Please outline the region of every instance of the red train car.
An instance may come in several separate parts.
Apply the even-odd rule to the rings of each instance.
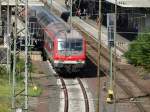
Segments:
[[[73,28],[70,28],[67,24],[57,17],[52,14],[48,11],[42,7],[33,7],[33,8],[36,12],[37,18],[39,23],[44,31],[44,51],[47,57],[55,68],[60,70],[64,70],[64,69],[69,72],[75,72],[79,70],[85,65],[86,57],[86,43],[84,38],[78,31]]]

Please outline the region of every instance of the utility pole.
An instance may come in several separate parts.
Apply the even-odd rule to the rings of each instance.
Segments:
[[[2,17],[1,13],[2,9],[1,11],[2,7],[1,9],[2,5],[2,1],[0,0],[0,36],[2,36]]]
[[[16,108],[16,104],[15,106],[16,102],[15,90],[16,88],[16,46],[17,32],[17,14],[18,4],[18,0],[15,0],[15,6],[16,4],[15,11],[15,21],[14,26],[15,24],[14,29],[14,37],[13,41],[14,39],[13,45],[14,43],[13,47],[14,51],[13,49],[13,82],[12,87],[13,85],[12,90],[12,112],[15,112]]]
[[[25,66],[24,71],[25,69],[24,76],[24,89],[20,91],[17,94],[15,90],[16,88],[16,41],[18,32],[17,31],[17,20],[19,15],[18,14],[19,10],[18,9],[18,0],[15,0],[15,6],[16,4],[15,13],[14,32],[14,45],[13,60],[13,80],[12,95],[12,107],[13,111],[11,112],[16,112],[16,97],[22,93],[23,91],[24,93],[24,103],[20,103],[25,105],[23,107],[24,112],[28,112],[28,43],[29,45],[28,40],[28,0],[24,0],[25,2],[24,1],[25,5],[24,4],[25,8],[25,64],[24,62]],[[21,30],[22,32],[22,29]],[[22,108],[21,109],[22,111]]]
[[[28,0],[26,0],[25,5],[25,75],[24,73],[25,80],[24,78],[25,84],[25,112],[28,112]]]
[[[50,5],[51,10],[52,8],[52,4],[53,0],[47,0],[48,5]]]
[[[108,38],[108,44],[110,55],[110,62],[109,69],[110,67],[109,71],[110,81],[107,100],[108,103],[112,103],[114,104],[113,107],[114,107],[113,110],[115,112],[116,110],[115,97],[114,92],[115,88],[115,84],[116,68],[116,28],[117,24],[116,24],[117,8],[117,0],[115,0],[115,6],[114,13],[111,13],[107,14],[107,22]]]
[[[9,77],[9,85],[10,83],[10,71],[11,73],[10,66],[10,55],[11,57],[10,44],[11,39],[10,36],[10,12],[9,14],[10,10],[9,5],[9,0],[7,0],[7,70]]]
[[[72,0],[70,0],[70,5],[71,3],[70,10],[70,31],[72,28]]]
[[[50,0],[50,6],[52,12],[52,6],[53,0]]]
[[[114,98],[113,85],[113,72],[114,74],[113,69],[113,49],[115,45],[114,44],[114,37],[115,25],[114,27],[115,23],[115,17],[114,13],[111,13],[107,14],[107,26],[108,36],[108,40],[109,54],[110,58],[108,59],[110,59],[109,66],[109,75],[110,79],[109,82],[110,80],[109,85],[108,96],[106,101],[109,103],[113,103],[112,102]]]
[[[98,68],[97,66],[97,72],[98,84],[98,88],[97,93],[98,97],[97,104],[97,112],[101,111],[100,110],[99,105],[100,107],[100,69],[101,55],[101,0],[99,0],[99,19],[98,17],[99,21],[99,24],[98,29],[99,27],[98,32],[98,53],[97,64]]]
[[[117,75],[116,66],[117,66],[116,59],[116,44],[117,30],[117,0],[115,0],[115,15],[114,19],[115,17],[114,24],[115,28],[114,29],[114,57],[115,57],[113,62],[114,64],[114,69],[113,67],[114,71],[114,78],[113,76],[114,80],[114,84],[113,82],[114,86],[114,112],[116,112],[116,84],[115,86],[116,78],[116,73]]]

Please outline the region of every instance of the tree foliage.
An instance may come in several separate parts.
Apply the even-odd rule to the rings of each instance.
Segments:
[[[150,71],[150,32],[147,31],[143,33],[138,35],[136,39],[137,40],[135,40],[130,44],[129,49],[125,54],[125,56],[129,61],[131,63],[135,65],[136,66],[141,66],[148,71]]]

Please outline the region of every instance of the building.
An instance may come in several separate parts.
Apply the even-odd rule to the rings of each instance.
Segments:
[[[139,33],[145,30],[146,29],[150,28],[150,0],[105,0],[106,5],[109,6],[110,6],[110,5],[114,7],[115,3],[117,4],[117,28],[118,32],[122,33],[123,31],[124,33],[125,34],[122,34],[128,37],[128,34],[131,41],[133,38],[131,37],[134,37]],[[109,12],[108,10],[107,12]]]

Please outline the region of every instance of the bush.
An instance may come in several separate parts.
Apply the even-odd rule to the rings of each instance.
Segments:
[[[150,33],[146,31],[146,32],[143,33],[138,35],[137,39],[132,42],[129,47],[129,49],[124,55],[128,60],[131,63],[136,66],[142,66],[146,71],[150,71]]]

